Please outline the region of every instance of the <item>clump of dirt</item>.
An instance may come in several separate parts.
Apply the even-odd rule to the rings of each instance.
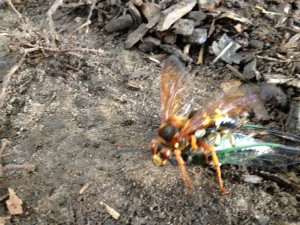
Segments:
[[[34,172],[17,168],[5,171],[1,179],[1,192],[5,200],[7,188],[12,188],[23,202],[23,214],[11,217],[5,224],[171,224],[295,224],[300,221],[299,202],[299,179],[296,167],[292,167],[288,174],[294,185],[287,185],[283,178],[265,174],[263,181],[258,183],[245,183],[243,175],[257,174],[255,170],[227,165],[222,167],[224,184],[229,191],[228,196],[221,196],[214,170],[210,167],[191,166],[187,169],[193,181],[193,189],[187,194],[184,188],[179,169],[175,166],[156,167],[152,164],[150,152],[142,152],[117,154],[120,149],[147,149],[160,124],[160,66],[149,58],[147,54],[134,50],[124,50],[124,36],[120,35],[110,36],[94,28],[89,33],[78,36],[85,46],[95,49],[102,48],[101,52],[84,55],[71,62],[67,57],[51,57],[34,66],[23,64],[16,74],[12,75],[7,91],[7,96],[1,116],[1,137],[9,140],[10,144],[6,147],[5,152],[14,154],[2,158],[2,165],[14,164],[16,165],[31,164],[35,166]],[[200,67],[192,66],[191,73],[195,73],[196,98],[196,108],[204,107],[210,97],[219,92],[220,81],[232,79],[232,75],[221,61],[212,66],[207,63]],[[15,27],[15,16],[6,8],[0,8],[0,14],[10,19],[3,25]],[[114,218],[102,202],[116,210],[120,215],[118,219]],[[0,208],[1,216],[9,214],[3,202]],[[35,22],[41,18],[32,12],[31,16]],[[278,123],[278,115],[270,121]],[[280,115],[285,113],[279,109],[275,112]],[[42,7],[39,12],[46,12]],[[36,10],[40,6],[34,5]]]

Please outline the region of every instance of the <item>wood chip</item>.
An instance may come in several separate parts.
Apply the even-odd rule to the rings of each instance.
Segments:
[[[187,55],[186,55],[178,48],[172,45],[162,44],[158,46],[160,47],[160,48],[165,51],[171,55],[175,55],[183,61],[190,63],[194,62],[193,61],[193,59]]]
[[[216,20],[224,18],[228,18],[239,22],[248,24],[252,24],[252,22],[248,19],[237,14],[231,11],[223,13],[216,18]]]
[[[83,193],[92,183],[93,182],[88,182],[90,183],[87,183],[80,189],[79,194],[83,194]]]
[[[133,20],[131,16],[128,14],[121,16],[115,19],[111,20],[106,24],[104,28],[107,33],[111,33],[116,32],[130,28],[133,24]]]
[[[19,215],[23,214],[22,204],[23,204],[22,200],[17,196],[13,189],[9,188],[8,189],[9,194],[9,198],[6,202],[7,207],[10,214],[11,215]]]
[[[147,24],[143,23],[134,31],[130,34],[128,36],[125,42],[125,48],[128,49],[132,47],[139,41],[141,40],[148,31],[150,29],[147,26]]]
[[[101,205],[105,207],[106,211],[115,219],[118,220],[120,216],[120,213],[119,213],[114,209],[105,203],[104,202],[100,202]]]
[[[4,216],[0,217],[0,225],[5,225],[7,220],[8,220],[12,217],[10,216]]]
[[[176,4],[167,9],[168,12],[162,17],[157,27],[159,31],[164,31],[170,28],[174,23],[185,15],[192,10],[195,6],[197,2],[196,0],[182,0],[184,1],[180,1]]]
[[[129,49],[129,48],[133,47],[136,43],[142,39],[147,32],[157,24],[159,20],[159,16],[152,18],[150,22],[147,24],[144,23],[140,25],[137,29],[130,34],[128,36],[125,42],[125,48]]]

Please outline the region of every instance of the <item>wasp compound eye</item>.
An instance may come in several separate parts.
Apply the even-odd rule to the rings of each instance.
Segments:
[[[179,129],[174,126],[170,124],[166,124],[160,128],[158,134],[161,138],[167,142],[171,142],[171,141],[175,135],[178,131],[178,130]]]

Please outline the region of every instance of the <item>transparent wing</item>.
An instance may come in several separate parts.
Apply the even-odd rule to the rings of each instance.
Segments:
[[[181,62],[174,56],[169,56],[166,60],[163,65],[161,81],[161,101],[162,115],[161,119],[163,123],[169,118],[173,116],[185,116],[189,113],[191,105],[193,101],[193,97],[192,93],[193,89],[193,81],[192,83],[193,76],[187,74]]]
[[[282,145],[274,143],[269,143],[261,142],[253,138],[250,138],[243,134],[234,133],[236,144],[234,148],[230,147],[229,141],[224,142],[223,144],[216,149],[220,162],[225,164],[246,165],[259,167],[266,168],[277,168],[295,164],[300,164],[300,148],[291,146]]]
[[[300,142],[300,136],[297,135],[292,133],[284,132],[277,130],[262,126],[258,125],[250,124],[243,124],[242,127],[247,128],[254,129],[256,131],[262,131],[267,133],[284,139],[289,140],[296,142]]]
[[[242,112],[251,110],[255,106],[260,103],[259,98],[257,94],[253,93],[246,92],[241,89],[236,89],[230,92],[221,94],[220,96],[210,103],[206,109],[197,112],[190,120],[182,130],[183,135],[187,135],[192,133],[199,129],[205,128],[215,123],[218,118],[222,118],[225,115],[234,116]]]
[[[237,133],[233,133],[236,141],[236,144],[233,148],[232,145],[228,139],[223,142],[219,146],[214,148],[218,156],[219,162],[223,164],[244,165],[249,166],[253,166],[266,169],[279,168],[285,167],[289,165],[295,165],[300,164],[300,148],[298,147],[289,146],[273,143],[265,142],[261,142],[253,138],[243,134]],[[203,155],[195,151],[188,153],[189,161],[196,164],[203,164],[204,160]]]

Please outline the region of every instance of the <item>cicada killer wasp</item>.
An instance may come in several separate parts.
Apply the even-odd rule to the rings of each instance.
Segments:
[[[183,181],[187,187],[191,187],[192,183],[187,173],[185,166],[185,162],[182,156],[183,151],[187,148],[200,152],[205,155],[210,155],[212,160],[213,165],[216,171],[220,189],[223,194],[228,193],[223,185],[218,157],[212,145],[206,143],[203,137],[207,129],[213,127],[217,128],[226,124],[235,126],[235,121],[230,118],[253,108],[259,101],[258,95],[252,93],[250,94],[238,89],[222,94],[213,100],[205,109],[197,111],[191,111],[191,107],[194,98],[193,91],[193,76],[187,73],[179,60],[174,56],[170,56],[163,64],[161,80],[161,124],[158,131],[157,139],[153,139],[150,145],[150,149],[152,153],[152,159],[154,163],[163,167],[172,156],[174,154],[183,176]],[[208,156],[205,160],[208,161]]]

